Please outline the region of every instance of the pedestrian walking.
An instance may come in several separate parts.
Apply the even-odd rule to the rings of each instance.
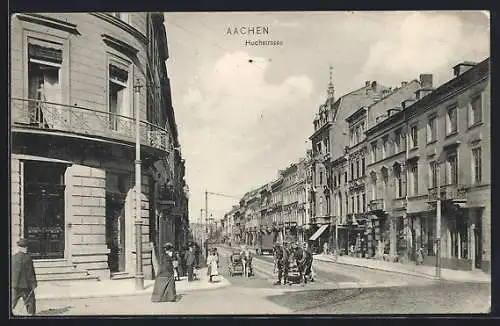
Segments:
[[[173,264],[174,256],[174,246],[170,243],[165,243],[163,252],[160,257],[160,263],[159,272],[155,280],[154,285],[153,292],[151,298],[152,302],[176,302],[176,289],[174,275],[174,268]]]
[[[179,281],[181,280],[180,265],[181,258],[179,252],[175,252],[173,257],[173,261],[174,273],[175,280]]]
[[[218,254],[216,248],[213,248],[207,260],[208,269],[207,272],[207,276],[209,276],[209,282],[213,282],[213,277],[217,277],[219,275],[218,272],[218,262],[219,262],[218,258]]]
[[[304,244],[304,253],[305,257],[304,268],[304,280],[306,284],[308,282],[306,281],[314,282],[314,272],[312,268],[313,258],[313,254],[310,248],[307,244]]]
[[[284,285],[287,282],[288,270],[289,254],[285,246],[284,246],[279,243],[277,243],[275,253],[275,259],[278,270],[278,280],[273,284],[276,285],[280,285],[282,280]]]
[[[192,246],[191,245],[185,255],[186,266],[187,268],[188,282],[190,282],[194,280],[194,276],[195,258],[194,247]]]
[[[28,242],[26,239],[20,239],[17,243],[17,251],[12,258],[12,274],[11,279],[12,307],[13,311],[17,305],[20,298],[22,298],[27,312],[30,315],[35,315],[36,311],[36,305],[35,290],[37,287],[37,281],[32,258],[27,252]]]

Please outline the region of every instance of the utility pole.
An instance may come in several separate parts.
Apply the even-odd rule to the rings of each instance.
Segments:
[[[208,258],[208,192],[209,191],[205,190],[205,220],[206,226],[205,230],[206,236],[205,257]]]
[[[135,145],[136,156],[135,163],[135,200],[136,208],[135,210],[136,214],[134,223],[135,225],[136,247],[136,260],[135,283],[136,290],[140,290],[144,289],[144,278],[142,262],[142,225],[141,202],[141,164],[140,141],[140,91],[143,86],[138,78],[134,87],[135,91],[135,95],[134,99],[135,109],[136,134]]]
[[[437,175],[437,187],[436,210],[436,278],[440,278],[441,276],[441,219],[441,207],[440,184],[440,163],[436,163]]]

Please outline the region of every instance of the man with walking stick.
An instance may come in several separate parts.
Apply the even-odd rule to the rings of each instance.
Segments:
[[[12,277],[11,281],[12,305],[12,311],[16,306],[20,298],[22,297],[28,314],[33,316],[36,312],[36,302],[34,290],[37,288],[37,281],[31,256],[27,253],[28,241],[25,239],[21,239],[17,242],[18,252],[12,256]]]

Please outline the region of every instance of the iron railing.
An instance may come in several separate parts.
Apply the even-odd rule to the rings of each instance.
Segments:
[[[85,135],[105,137],[134,143],[136,134],[136,123],[134,118],[108,112],[76,106],[72,106],[50,102],[30,99],[12,98],[11,103],[12,120],[11,120],[12,126],[68,132]],[[141,144],[147,146],[166,151],[168,150],[169,144],[168,132],[162,128],[146,121],[140,121],[140,134]]]
[[[374,199],[376,200],[371,200],[368,206],[371,211],[384,211],[385,209],[385,200],[383,199]]]
[[[395,209],[402,209],[406,208],[407,205],[406,200],[405,198],[394,198],[392,202],[392,208]]]
[[[467,200],[467,190],[466,186],[457,184],[450,184],[448,185],[444,185],[440,187],[440,200]],[[429,196],[429,201],[436,201],[438,197],[437,187],[429,188],[428,198]]]

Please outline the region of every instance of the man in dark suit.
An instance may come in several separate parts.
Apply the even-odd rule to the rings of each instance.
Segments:
[[[12,309],[15,308],[20,298],[22,297],[27,311],[29,315],[34,315],[36,312],[36,302],[34,290],[37,288],[37,282],[33,262],[31,257],[27,252],[28,243],[26,239],[20,239],[17,244],[19,249],[17,253],[12,256],[12,277],[11,281],[12,297]]]
[[[192,246],[190,246],[188,251],[186,252],[185,257],[187,267],[188,281],[189,282],[193,281],[194,279],[194,272],[195,258],[194,247]]]

